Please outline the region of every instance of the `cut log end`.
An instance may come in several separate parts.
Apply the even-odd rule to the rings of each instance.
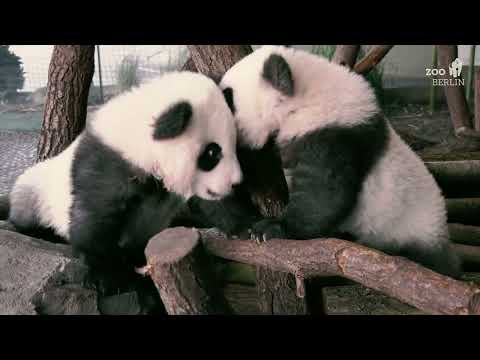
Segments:
[[[179,261],[192,252],[199,240],[199,234],[195,229],[182,227],[168,229],[158,234],[151,239],[148,244],[145,251],[146,256],[154,262],[149,265],[158,264],[172,264]]]

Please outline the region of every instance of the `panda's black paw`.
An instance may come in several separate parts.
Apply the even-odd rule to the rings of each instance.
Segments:
[[[270,239],[279,238],[285,238],[285,232],[282,224],[280,220],[274,219],[265,219],[256,223],[255,223],[249,231],[249,235],[250,239],[255,241],[257,243],[265,242]]]

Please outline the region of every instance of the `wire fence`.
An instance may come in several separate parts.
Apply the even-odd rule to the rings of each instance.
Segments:
[[[92,83],[93,95],[100,91],[99,87],[102,86],[101,92],[108,96],[121,91],[129,80],[136,84],[169,71],[180,69],[187,59],[188,53],[186,46],[180,45],[96,45],[95,50],[95,71]],[[0,55],[0,103],[27,102],[40,102],[47,86],[49,65],[54,45],[9,45],[9,52],[18,57],[22,64],[23,74],[23,86],[18,86],[18,82],[12,81],[12,77],[18,77],[18,74],[14,73],[9,59],[5,60]]]

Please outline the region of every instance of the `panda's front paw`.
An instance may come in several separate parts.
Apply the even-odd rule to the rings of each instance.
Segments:
[[[258,243],[265,242],[270,239],[275,238],[285,238],[285,232],[282,225],[281,221],[276,219],[266,219],[255,223],[249,231],[250,239]]]

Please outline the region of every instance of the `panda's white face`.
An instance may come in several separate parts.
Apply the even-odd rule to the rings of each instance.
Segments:
[[[229,194],[233,186],[241,181],[242,175],[236,155],[236,131],[233,116],[218,86],[210,79],[198,73],[180,72],[165,75],[113,100],[98,112],[91,126],[94,132],[107,144],[118,151],[129,161],[162,180],[167,190],[177,193],[187,199],[195,195],[208,200],[217,200]]]

